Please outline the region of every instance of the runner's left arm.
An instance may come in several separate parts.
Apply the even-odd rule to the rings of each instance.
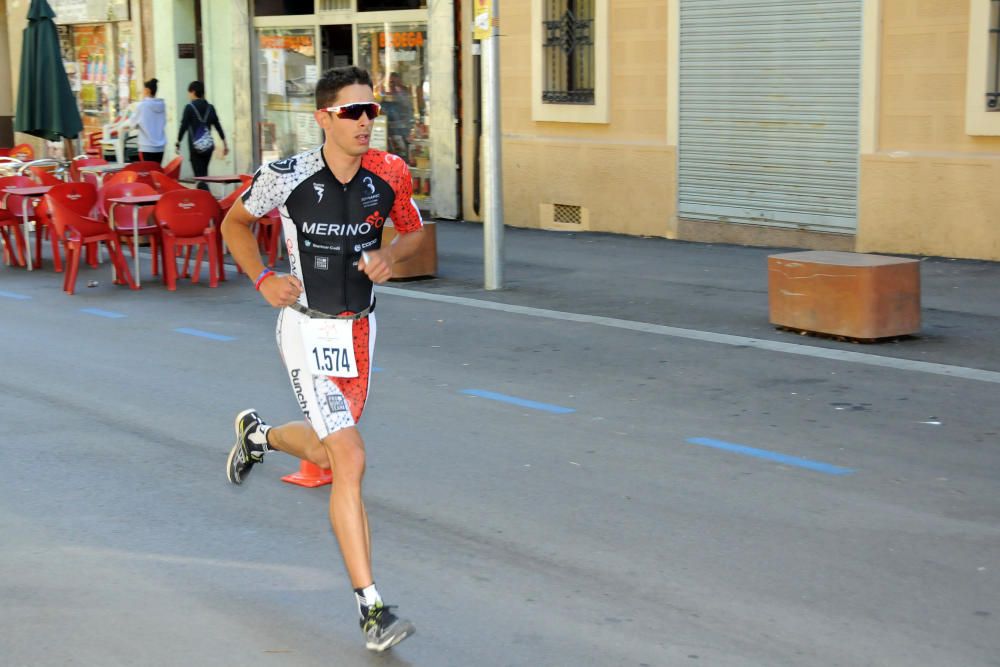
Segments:
[[[381,284],[392,278],[392,266],[394,262],[402,262],[411,257],[418,249],[423,236],[423,222],[418,208],[412,197],[412,180],[406,163],[398,159],[392,161],[396,172],[389,177],[396,195],[394,204],[389,216],[397,235],[389,245],[368,253],[368,261],[360,260],[358,266],[375,284]]]

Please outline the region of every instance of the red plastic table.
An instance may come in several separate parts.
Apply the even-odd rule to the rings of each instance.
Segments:
[[[22,197],[22,215],[23,235],[25,240],[26,250],[26,267],[28,271],[33,270],[32,258],[32,254],[30,250],[29,219],[28,209],[31,198],[43,196],[49,192],[53,186],[49,186],[39,185],[40,186],[20,187],[9,187],[4,190],[7,196],[13,195]],[[41,242],[41,238],[36,238],[36,244]],[[6,203],[6,195],[3,203]]]
[[[98,179],[98,188],[102,187],[104,179],[108,174],[115,173],[123,170],[126,165],[121,163],[107,163],[109,164],[84,166],[79,168],[80,173],[91,173],[96,175]]]

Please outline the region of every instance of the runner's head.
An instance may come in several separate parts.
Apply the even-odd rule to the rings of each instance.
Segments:
[[[372,90],[373,84],[370,75],[366,70],[353,66],[347,66],[326,70],[316,84],[315,96],[317,110],[343,103],[337,99],[342,89],[357,84],[365,85]]]
[[[379,112],[379,106],[375,103],[372,80],[368,72],[356,67],[350,66],[327,70],[316,84],[316,120],[323,129],[327,146],[353,157],[361,156],[368,151],[372,122]]]

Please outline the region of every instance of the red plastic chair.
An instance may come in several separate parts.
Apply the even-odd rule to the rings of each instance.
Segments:
[[[179,180],[183,161],[183,156],[177,156],[168,163],[163,169],[163,173],[172,179]]]
[[[236,200],[244,194],[251,184],[249,181],[244,181],[240,186],[235,189],[228,195],[218,201],[224,217],[228,213],[229,209],[235,204]]]
[[[122,183],[136,183],[139,178],[139,174],[134,171],[121,171],[110,176],[104,179],[103,186],[105,188],[111,185]]]
[[[209,287],[216,287],[224,271],[219,252],[218,231],[222,217],[220,208],[212,195],[204,190],[186,189],[165,193],[155,207],[154,214],[163,232],[164,277],[168,290],[176,291],[177,270],[176,261],[177,249],[186,246],[197,246],[197,252],[192,282],[198,282],[203,252],[207,252],[209,264]]]
[[[69,169],[70,180],[75,181],[87,181],[97,185],[97,175],[83,174],[78,170],[85,166],[95,166],[108,164],[108,162],[102,158],[92,157],[82,158],[71,161]]]
[[[157,194],[154,189],[142,183],[119,183],[105,186],[99,194],[99,208],[104,218],[118,234],[119,242],[129,248],[133,259],[137,250],[134,246],[133,226],[136,212],[138,213],[138,236],[148,238],[152,257],[152,275],[159,275],[159,258],[162,254],[162,233],[152,216],[152,206],[136,207],[121,204],[113,205],[109,200],[120,197]]]
[[[24,143],[13,146],[9,151],[8,156],[15,158],[24,162],[28,162],[35,159],[35,155],[34,150],[30,144]]]
[[[34,220],[36,232],[33,265],[37,267],[42,267],[42,244],[48,231],[51,220],[43,198],[27,198],[27,204],[29,220]],[[13,195],[5,196],[4,206],[21,221],[23,214],[23,208],[26,198]],[[39,185],[26,176],[0,178],[0,183],[5,183],[0,188],[11,186],[31,187]],[[58,272],[62,272],[61,258],[56,240],[49,234],[53,252],[54,269]],[[30,253],[30,240],[25,239],[25,251]]]
[[[82,199],[87,195],[82,189],[90,185],[73,183],[55,187],[44,197],[52,217],[52,230],[65,247],[67,255],[67,269],[65,273],[63,289],[71,296],[74,292],[81,254],[85,245],[102,242],[106,244],[116,272],[115,284],[127,284],[133,289],[139,289],[132,277],[118,242],[117,234],[107,223],[82,215],[75,210],[79,203],[71,198],[75,195]],[[96,200],[96,195],[90,189],[90,193]]]
[[[135,172],[138,176],[137,182],[144,183],[155,188],[151,175],[152,172],[163,172],[162,166],[158,163],[150,161],[140,161],[138,162],[130,163],[122,169],[126,172]]]
[[[267,264],[270,268],[274,268],[278,257],[282,227],[280,214],[277,209],[273,209],[257,221],[257,237],[259,248],[267,254]]]
[[[274,209],[257,221],[256,236],[260,250],[267,254],[267,264],[271,269],[275,266],[279,253],[280,247],[279,243],[281,235],[281,219],[278,210]],[[252,183],[253,175],[240,174],[241,185],[226,197],[218,202],[225,216],[238,198],[242,196]],[[237,266],[239,272],[242,267]]]
[[[19,266],[26,266],[26,251],[25,240],[21,230],[23,198],[15,195],[10,195],[3,192],[4,188],[11,187],[30,187],[36,185],[28,176],[10,176],[0,178],[0,222],[0,235],[4,242],[4,261]],[[11,239],[9,234],[12,229],[15,243],[11,245]]]
[[[218,202],[224,218],[235,203],[246,191],[251,186],[253,175],[240,175],[241,181],[241,185],[235,189],[228,195]],[[258,225],[257,233],[258,245],[262,246],[262,239],[261,234],[263,229],[263,225]],[[223,262],[221,237],[219,242],[220,256],[220,262]],[[237,274],[242,272],[242,268],[236,263]],[[274,264],[272,261],[270,265],[273,269]],[[220,238],[221,236],[221,225],[220,227]]]
[[[186,187],[174,179],[168,176],[164,173],[156,172],[151,172],[150,176],[153,182],[155,190],[161,194],[175,190],[186,189]]]
[[[53,187],[49,194],[56,193],[62,204],[82,216],[89,217],[93,215],[97,201],[97,190],[91,183],[74,183],[70,182],[61,184]],[[35,207],[36,239],[34,261],[36,266],[42,266],[41,250],[43,234],[48,233],[52,249],[54,269],[57,273],[63,271],[61,256],[58,237],[52,230],[54,224],[51,207],[47,198],[42,198]],[[98,263],[95,244],[88,247],[88,264],[96,267]]]
[[[41,185],[59,185],[65,182],[54,175],[50,169],[45,167],[34,166],[28,168],[28,170],[34,178],[37,183]]]

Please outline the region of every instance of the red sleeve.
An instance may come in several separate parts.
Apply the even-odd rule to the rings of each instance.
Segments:
[[[396,155],[379,151],[372,150],[367,153],[364,166],[389,184],[395,196],[394,203],[389,215],[394,227],[397,232],[402,234],[419,230],[423,225],[420,213],[412,197],[412,179],[406,162]]]

